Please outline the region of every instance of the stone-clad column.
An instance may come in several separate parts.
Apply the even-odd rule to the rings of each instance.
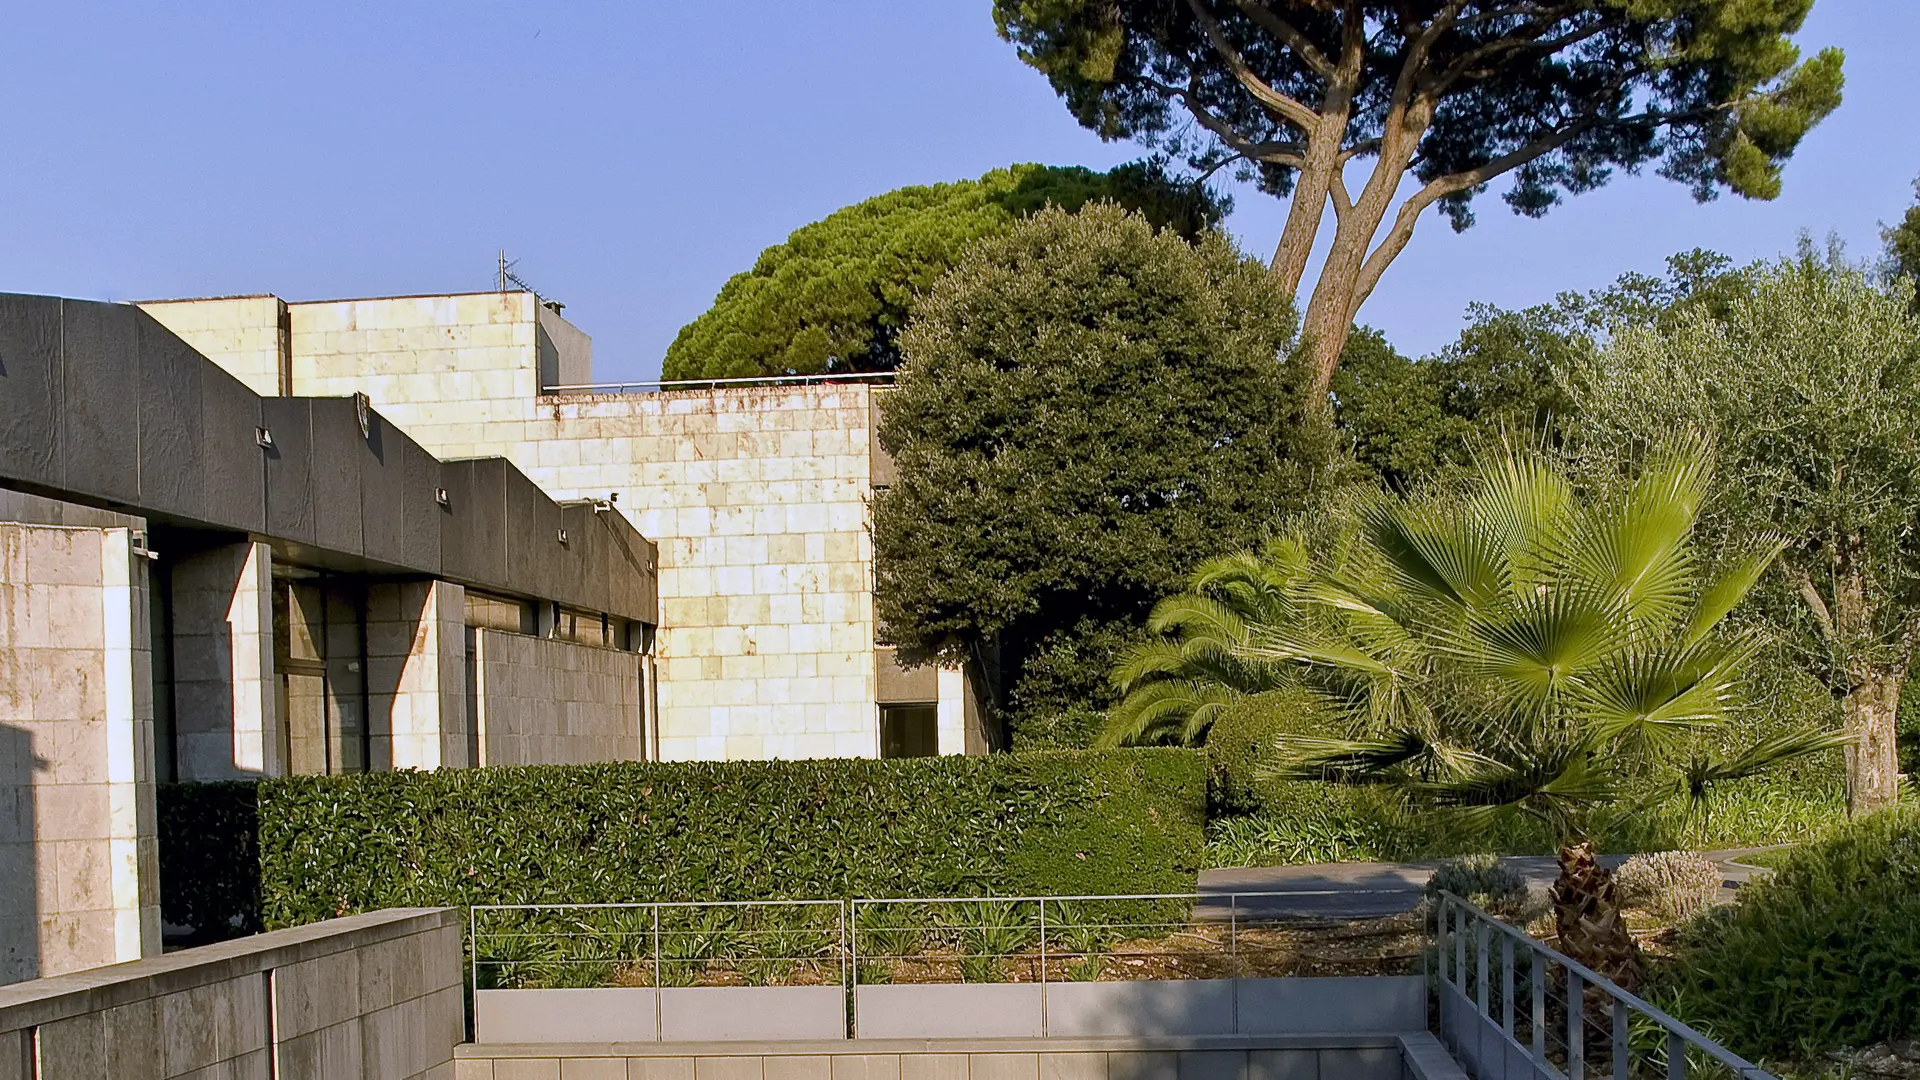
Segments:
[[[181,780],[207,780],[284,775],[273,644],[272,553],[265,543],[251,542],[222,547],[182,557],[171,569],[172,642],[177,768]]]
[[[466,767],[470,765],[467,706],[465,592],[460,585],[438,581],[369,585],[367,608],[368,693],[372,717],[372,769],[376,769]]]
[[[154,822],[152,693],[147,608],[147,560],[126,528],[99,529],[0,524],[0,983],[43,977],[154,955],[160,949],[156,831]]]

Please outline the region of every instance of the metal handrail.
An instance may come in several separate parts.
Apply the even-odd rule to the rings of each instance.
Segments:
[[[1536,1064],[1549,1075],[1581,1080],[1582,1052],[1578,1039],[1568,1045],[1569,1069],[1563,1073],[1547,1060],[1544,1041],[1541,960],[1567,971],[1568,1031],[1580,1031],[1584,1007],[1582,987],[1601,989],[1613,1002],[1616,1078],[1625,1079],[1624,1043],[1628,1010],[1640,1014],[1666,1030],[1667,1080],[1685,1080],[1686,1050],[1689,1046],[1729,1069],[1744,1080],[1776,1080],[1771,1074],[1582,964],[1535,939],[1523,929],[1496,918],[1459,895],[1441,889],[1435,911],[1436,972],[1441,980],[1455,988],[1486,1020],[1495,1021],[1489,1006],[1488,931],[1503,935],[1500,951],[1502,1016],[1499,1021],[1506,1035],[1513,1036],[1515,942],[1526,947],[1532,960],[1534,1025],[1531,1053]],[[1475,927],[1475,985],[1469,987],[1466,966],[1467,925]]]
[[[546,387],[541,390],[542,395],[610,393],[614,394],[627,393],[633,388],[650,388],[654,390],[689,389],[758,385],[803,385],[851,382],[892,382],[895,372],[882,372],[854,372],[698,379],[660,380],[643,380],[606,383],[568,384]]]

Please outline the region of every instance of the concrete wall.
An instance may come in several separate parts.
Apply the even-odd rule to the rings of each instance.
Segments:
[[[404,429],[451,428],[434,437],[442,457],[479,456],[486,424],[523,419],[526,403],[540,392],[537,346],[539,305],[531,292],[493,292],[449,296],[290,303],[293,393],[311,396],[339,396],[364,392]]]
[[[451,909],[397,909],[278,931],[156,957],[104,971],[32,982],[0,989],[0,1080],[162,1080],[215,1077],[245,1080],[451,1080],[453,1047],[464,1039],[460,918]]]
[[[287,305],[276,296],[262,296],[151,302],[137,305],[201,354],[221,357],[220,365],[260,396],[291,395],[290,345],[287,322]]]
[[[0,984],[140,958],[160,950],[153,781],[153,737],[146,560],[128,529],[98,529],[0,524]]]
[[[537,319],[539,363],[542,390],[558,386],[580,386],[592,383],[591,337],[544,304],[537,304]]]
[[[272,552],[266,543],[248,542],[198,552],[170,562],[173,638],[172,665],[176,768],[180,780],[213,780],[285,775],[273,647]]]
[[[476,631],[476,678],[479,707],[478,732],[482,765],[589,763],[643,758],[640,654],[484,629]]]

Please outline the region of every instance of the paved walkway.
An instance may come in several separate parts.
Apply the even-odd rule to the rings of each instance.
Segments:
[[[1275,917],[1369,918],[1398,914],[1413,910],[1439,861],[1407,863],[1354,862],[1274,867],[1245,867],[1202,871],[1197,891],[1204,896],[1196,912],[1202,918],[1227,920],[1236,909],[1242,916]],[[1721,870],[1727,889],[1737,889],[1767,870],[1738,862],[1742,856],[1775,848],[1740,848],[1702,853]],[[1534,890],[1545,892],[1558,874],[1557,862],[1553,856],[1508,856],[1500,862],[1523,876]],[[1602,865],[1618,866],[1627,856],[1602,855]],[[1250,896],[1246,893],[1278,892],[1286,895]],[[1230,901],[1226,894],[1244,894]]]

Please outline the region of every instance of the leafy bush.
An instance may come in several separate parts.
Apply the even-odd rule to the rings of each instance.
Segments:
[[[292,777],[230,787],[235,794],[257,789],[260,921],[275,928],[390,906],[903,896],[1077,894],[1192,890],[1202,845],[1204,762],[1199,754],[1175,749],[880,761],[625,763],[383,773],[338,777]],[[238,814],[224,831],[202,831],[199,850],[226,853],[250,839]],[[163,883],[182,877],[163,868]],[[162,827],[183,836],[180,822]]]
[[[1723,875],[1709,860],[1695,851],[1663,851],[1632,856],[1614,872],[1614,879],[1622,902],[1628,906],[1651,912],[1670,920],[1684,919],[1699,913],[1714,903],[1723,884]]]
[[[1840,1047],[1920,1035],[1920,810],[1905,805],[1865,818],[1795,852],[1770,879],[1747,887],[1736,905],[1711,909],[1682,928],[1672,961],[1656,971],[1655,996],[1682,1018],[1746,1056],[1809,1056]]]
[[[1524,924],[1539,915],[1546,905],[1537,902],[1523,876],[1501,864],[1499,855],[1475,854],[1448,859],[1439,865],[1423,890],[1423,906],[1431,905],[1443,891],[1470,901],[1495,916]]]

